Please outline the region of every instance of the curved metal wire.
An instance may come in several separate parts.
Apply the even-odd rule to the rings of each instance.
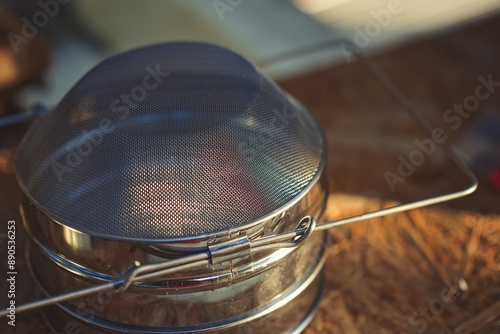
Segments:
[[[277,55],[264,60],[258,64],[263,68],[271,68],[274,64],[320,51],[337,50],[341,52],[345,57],[352,57],[352,56],[364,64],[366,68],[375,78],[395,99],[430,135],[434,129],[430,124],[412,105],[408,100],[380,68],[365,54],[353,44],[346,40],[340,39],[325,42],[318,44]],[[444,202],[462,197],[472,193],[477,189],[478,181],[473,172],[453,150],[447,141],[439,144],[447,153],[454,163],[469,180],[470,184],[463,189],[450,193],[392,207],[378,210],[319,224],[316,229],[320,231],[343,225],[396,213],[415,209]]]
[[[448,201],[462,197],[472,193],[477,189],[478,184],[478,180],[472,171],[454,151],[452,147],[446,142],[442,142],[441,146],[464,175],[469,179],[470,183],[466,188],[450,193],[437,196],[426,199],[400,205],[354,216],[324,223],[317,226],[317,230],[323,230],[342,225],[396,213],[415,209]],[[431,134],[434,129],[430,124],[412,105],[401,92],[380,68],[376,64],[363,54],[359,53],[358,57],[365,65],[369,71],[384,87],[403,107],[410,115],[416,119],[425,130]],[[356,48],[351,43],[351,48]]]

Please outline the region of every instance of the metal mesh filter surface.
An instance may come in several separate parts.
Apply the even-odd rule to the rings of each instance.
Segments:
[[[81,232],[105,237],[142,240],[157,239],[167,240],[209,234],[244,225],[278,210],[298,196],[314,179],[323,158],[324,144],[320,129],[310,114],[288,97],[244,59],[231,51],[213,45],[198,43],[169,43],[139,49],[109,58],[93,69],[74,86],[55,109],[32,127],[22,142],[17,161],[17,175],[21,186],[31,201],[51,218]]]

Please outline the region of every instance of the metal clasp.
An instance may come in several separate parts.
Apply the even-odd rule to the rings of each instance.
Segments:
[[[249,240],[246,235],[243,234],[238,237],[228,240],[221,242],[211,244],[209,243],[208,247],[210,255],[211,264],[213,265],[218,264],[238,258],[249,256],[251,252],[251,245]]]

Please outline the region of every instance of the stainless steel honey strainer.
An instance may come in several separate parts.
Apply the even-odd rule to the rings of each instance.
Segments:
[[[17,177],[26,199],[21,208],[25,227],[34,242],[28,255],[32,276],[49,298],[17,308],[17,312],[57,303],[44,311],[55,333],[64,331],[70,323],[88,333],[285,332],[301,331],[310,320],[321,294],[322,281],[321,274],[327,240],[326,228],[427,205],[462,196],[474,190],[477,182],[469,169],[444,145],[459,167],[472,181],[472,185],[462,191],[323,224],[316,225],[315,217],[320,218],[327,200],[327,188],[324,184],[325,145],[320,127],[304,108],[246,60],[229,50],[209,44],[180,42],[146,47],[109,58],[93,69],[74,86],[55,109],[32,127],[21,144],[17,162]],[[374,65],[367,60],[367,66],[381,82],[425,127],[430,128]]]

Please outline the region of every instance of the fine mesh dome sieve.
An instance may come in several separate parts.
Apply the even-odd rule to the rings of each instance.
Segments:
[[[224,48],[202,43],[169,43],[139,49],[109,58],[90,71],[71,89],[56,108],[32,127],[21,144],[17,162],[17,177],[28,199],[51,219],[82,232],[103,237],[139,240],[161,239],[166,240],[209,234],[246,225],[280,210],[303,194],[321,171],[324,157],[324,143],[320,129],[311,115],[240,56]]]

